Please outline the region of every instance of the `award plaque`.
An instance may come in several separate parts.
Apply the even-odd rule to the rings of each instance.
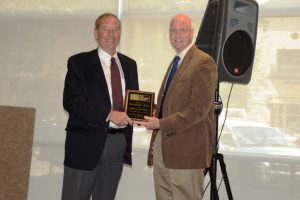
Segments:
[[[152,117],[154,106],[154,99],[155,93],[135,90],[127,90],[126,93],[125,106],[125,111],[130,118],[134,120],[140,121],[144,121],[144,116],[148,116]]]

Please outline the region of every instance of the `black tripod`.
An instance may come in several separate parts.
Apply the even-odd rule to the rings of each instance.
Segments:
[[[218,144],[219,140],[218,131],[218,124],[219,114],[221,113],[222,109],[222,101],[219,100],[219,83],[218,83],[216,92],[215,97],[215,147],[211,163],[211,166],[204,171],[204,176],[209,172],[211,188],[210,199],[213,200],[219,200],[218,190],[216,182],[217,174],[217,164],[219,160],[219,162],[224,181],[227,194],[229,200],[233,200],[233,198],[227,173],[226,169],[226,165],[224,161],[224,158],[222,154],[218,153],[218,148],[219,148]]]

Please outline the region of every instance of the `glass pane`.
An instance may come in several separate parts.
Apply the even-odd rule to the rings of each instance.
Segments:
[[[99,14],[109,11],[115,13],[120,7],[122,16],[122,34],[120,51],[135,59],[138,65],[141,90],[158,92],[161,82],[169,64],[175,54],[169,43],[168,28],[171,17],[178,12],[189,14],[192,19],[196,39],[207,1],[177,0],[155,1],[135,0],[114,1],[94,0],[88,2],[81,0],[70,1],[2,0],[0,4],[1,45],[0,50],[0,104],[35,107],[37,111],[32,155],[30,184],[28,200],[47,200],[60,199],[62,182],[65,130],[67,116],[62,106],[62,96],[67,59],[75,53],[92,50],[97,47],[93,35],[94,21]],[[245,200],[249,199],[276,200],[287,199],[294,200],[299,199],[300,171],[300,134],[299,73],[300,27],[300,0],[260,0],[260,8],[255,57],[251,82],[247,85],[235,84],[229,102],[227,121],[220,143],[220,151],[224,156],[234,199]],[[142,127],[134,127],[133,148],[133,167],[125,167],[118,191],[116,200],[151,200],[155,199],[153,182],[152,169],[145,166],[151,134]],[[231,84],[223,82],[219,86],[224,108],[227,104]],[[274,141],[292,143],[292,146],[267,146]],[[223,181],[219,191],[221,200],[227,196]],[[253,146],[241,146],[238,142],[239,137],[243,138],[243,144],[249,144]],[[225,107],[220,117],[220,128],[223,122]],[[209,199],[209,188],[204,195],[204,199]],[[269,131],[263,131],[260,127],[276,134],[270,136]],[[249,132],[241,128],[242,123],[246,127]],[[218,171],[218,184],[222,173]],[[209,175],[204,179],[209,182]],[[267,135],[268,139],[260,139]],[[234,129],[234,124],[239,128]],[[124,4],[118,6],[119,2]]]
[[[0,11],[6,13],[10,13],[14,14],[16,13],[20,14],[20,12],[28,12],[27,14],[34,12],[43,12],[47,13],[58,12],[62,12],[71,13],[81,11],[79,12],[84,12],[88,11],[89,12],[93,11],[98,13],[102,10],[108,11],[112,11],[116,10],[117,6],[117,0],[112,1],[100,0],[91,0],[87,2],[83,0],[74,0],[70,1],[68,0],[49,0],[45,1],[35,0],[28,0],[24,1],[16,0],[2,0],[0,3]]]
[[[120,50],[135,58],[138,64],[139,71],[140,85],[141,90],[147,90],[155,92],[157,94],[159,90],[161,82],[165,73],[167,70],[168,66],[176,53],[170,45],[169,38],[169,26],[170,20],[173,14],[162,15],[158,14],[148,16],[124,14],[122,21],[122,25],[123,29]],[[194,37],[196,37],[200,26],[203,13],[199,13],[197,14],[189,14],[193,21],[191,22],[194,29]]]
[[[150,1],[144,0],[124,0],[124,7],[126,12],[135,12],[142,13],[146,11],[145,15],[148,12],[156,12],[154,13],[161,12],[168,12],[166,13],[173,11],[173,12],[177,12],[184,11],[182,12],[193,11],[199,11],[197,10],[202,9],[206,6],[207,2],[208,1],[202,1],[182,0],[163,0],[165,1],[157,0]]]

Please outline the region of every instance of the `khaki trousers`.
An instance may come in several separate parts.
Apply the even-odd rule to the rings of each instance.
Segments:
[[[161,132],[159,131],[156,137],[154,145],[153,154],[153,167],[154,183],[156,196],[156,200],[202,200],[203,190],[203,184],[204,180],[203,169],[174,169],[166,168],[163,161],[161,147]]]

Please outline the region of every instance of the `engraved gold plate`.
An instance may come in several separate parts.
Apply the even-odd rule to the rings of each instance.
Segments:
[[[127,90],[126,93],[125,106],[125,111],[130,118],[134,120],[140,121],[144,121],[144,116],[148,116],[152,117],[154,106],[154,101],[155,93],[136,90]]]

